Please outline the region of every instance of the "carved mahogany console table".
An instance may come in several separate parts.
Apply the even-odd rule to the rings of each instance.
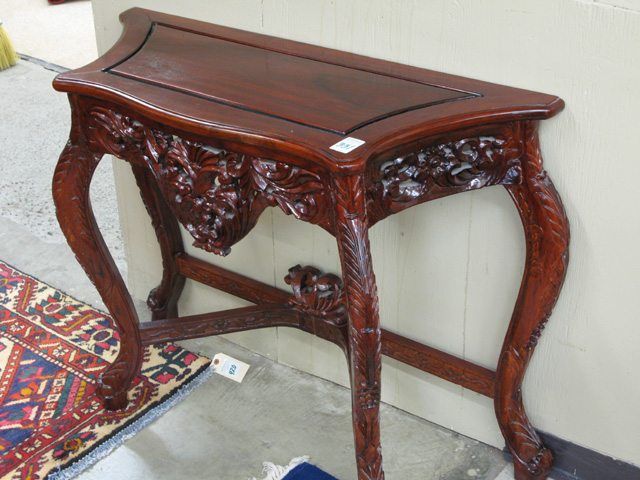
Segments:
[[[561,201],[542,165],[536,123],[561,111],[564,103],[557,97],[481,82],[133,8],[121,15],[126,29],[117,45],[92,65],[57,76],[54,88],[68,93],[72,111],[71,137],[61,156],[52,183],[59,222],[73,251],[100,293],[121,334],[120,354],[99,380],[96,392],[107,408],[118,409],[126,405],[128,386],[141,365],[141,345],[274,326],[296,327],[339,345],[347,355],[351,376],[353,422],[359,480],[383,478],[379,425],[381,355],[386,355],[494,399],[498,422],[515,461],[516,479],[545,479],[552,465],[552,454],[542,443],[524,412],[521,389],[525,370],[561,289],[568,260],[569,228]],[[489,370],[380,328],[376,288],[367,229],[387,216],[431,199],[492,185],[504,185],[519,211],[526,235],[527,253],[523,280],[496,371]],[[163,263],[163,280],[148,296],[154,322],[139,324],[131,298],[102,239],[90,208],[89,187],[93,172],[105,152],[130,163],[160,243]],[[253,228],[262,212],[273,205],[301,220],[320,226],[337,239],[343,278],[308,267],[292,267],[285,279],[294,292],[287,292],[193,258],[184,252],[179,223],[194,237],[196,246],[223,256]],[[187,277],[253,302],[255,306],[180,318],[176,305]]]

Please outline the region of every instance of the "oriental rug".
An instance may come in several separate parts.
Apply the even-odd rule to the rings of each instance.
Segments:
[[[199,356],[172,344],[155,345],[145,348],[142,367],[129,393],[129,404],[125,409],[115,412],[105,411],[94,393],[97,378],[115,358],[119,349],[119,337],[107,315],[5,264],[0,261],[0,479],[5,480],[47,480],[72,478],[166,411],[210,375],[210,359]]]

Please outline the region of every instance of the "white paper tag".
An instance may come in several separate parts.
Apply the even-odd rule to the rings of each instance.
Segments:
[[[330,147],[330,149],[335,150],[342,153],[348,153],[357,148],[365,143],[364,141],[352,137],[348,137]]]
[[[239,383],[241,383],[250,366],[247,364],[221,353],[215,355],[213,359],[214,371],[220,375],[231,379]]]

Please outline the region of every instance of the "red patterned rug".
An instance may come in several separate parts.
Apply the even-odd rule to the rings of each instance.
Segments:
[[[94,394],[94,385],[99,375],[117,355],[119,340],[108,316],[5,264],[0,261],[0,477],[4,480],[68,479],[78,474],[167,410],[208,377],[211,372],[209,359],[193,354],[173,344],[152,346],[145,349],[143,366],[129,394],[129,405],[125,410],[114,412],[105,411]]]

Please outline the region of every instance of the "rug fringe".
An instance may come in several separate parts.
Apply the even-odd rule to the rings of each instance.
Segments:
[[[309,456],[303,456],[292,459],[291,462],[285,467],[276,465],[270,462],[263,462],[263,471],[262,473],[266,475],[262,480],[280,480],[284,478],[289,472],[299,465],[309,460]],[[248,480],[261,480],[254,478]]]
[[[126,428],[84,457],[80,460],[70,465],[62,470],[50,473],[45,480],[69,480],[75,477],[104,457],[127,440],[168,411],[168,410],[182,401],[194,390],[200,386],[215,373],[215,369],[212,363],[208,368],[201,373],[188,384],[180,387],[176,393],[160,405],[148,412]]]

